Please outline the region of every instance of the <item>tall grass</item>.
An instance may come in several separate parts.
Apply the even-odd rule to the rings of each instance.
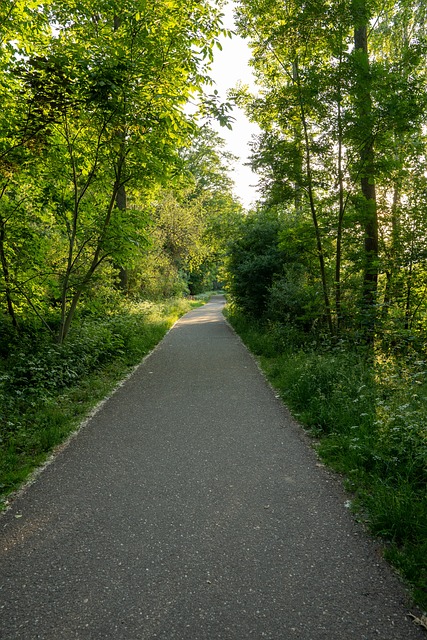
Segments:
[[[427,610],[427,398],[426,363],[417,354],[385,358],[379,352],[374,360],[362,350],[343,342],[332,345],[304,337],[291,327],[253,322],[233,311],[228,315],[231,323],[247,345],[259,358],[260,363],[270,380],[294,415],[316,439],[312,441],[323,461],[345,476],[347,486],[354,494],[353,509],[375,535],[383,538],[385,555],[411,584],[416,602]]]
[[[74,326],[66,343],[60,346],[53,343],[51,337],[40,331],[29,330],[7,346],[3,344],[3,355],[0,359],[0,511],[8,502],[7,496],[23,482],[33,470],[45,460],[49,453],[73,431],[92,408],[113,389],[118,382],[158,343],[177,319],[192,308],[201,304],[200,300],[174,299],[158,303],[126,303],[116,312],[101,318],[87,318]]]

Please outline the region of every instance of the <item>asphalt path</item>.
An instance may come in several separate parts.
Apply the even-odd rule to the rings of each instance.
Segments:
[[[23,493],[0,518],[0,637],[4,640],[60,639],[121,640],[262,640],[425,640],[425,633],[408,619],[408,594],[383,561],[377,547],[352,519],[340,482],[319,463],[299,426],[294,423],[260,372],[254,360],[222,317],[223,297],[216,296],[209,304],[184,316],[160,344]]]

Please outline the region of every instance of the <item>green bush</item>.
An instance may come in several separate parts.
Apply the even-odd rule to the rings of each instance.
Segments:
[[[264,212],[256,212],[243,219],[240,225],[239,236],[230,248],[228,263],[228,289],[235,301],[242,310],[256,318],[261,317],[267,309],[270,289],[273,283],[275,275],[281,272],[283,263],[282,251],[278,247],[278,238],[281,224],[277,214]]]
[[[323,303],[322,293],[319,287],[308,282],[306,269],[302,264],[295,263],[284,265],[282,273],[276,277],[269,291],[266,314],[269,319],[297,327],[308,332],[313,326],[315,319],[322,315]]]
[[[306,352],[301,349],[290,357],[286,355],[276,360],[273,383],[280,388],[285,401],[308,427],[322,433],[350,433],[361,424],[372,424],[374,419],[373,401],[374,391],[371,375],[364,367],[362,359],[351,353],[333,354],[324,354],[313,351]]]

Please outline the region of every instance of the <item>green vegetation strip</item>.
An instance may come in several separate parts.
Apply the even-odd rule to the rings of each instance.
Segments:
[[[92,408],[113,390],[118,383],[152,350],[178,318],[191,309],[202,304],[203,295],[196,300],[174,299],[160,303],[143,302],[123,304],[120,312],[95,319],[86,318],[82,324],[76,323],[66,343],[60,346],[52,343],[51,338],[38,332],[21,335],[0,360],[0,511],[8,504],[8,495],[19,487],[39,465],[43,463],[55,447],[62,443],[79,425]]]
[[[412,586],[415,602],[427,610],[427,397],[426,364],[415,352],[395,360],[367,357],[365,352],[341,341],[336,343],[300,342],[293,327],[276,323],[259,323],[235,311],[229,311],[228,318],[247,346],[258,358],[262,368],[293,414],[315,438],[314,443],[322,461],[345,476],[347,488],[353,493],[352,508],[357,517],[362,520],[373,534],[383,539],[385,556]]]

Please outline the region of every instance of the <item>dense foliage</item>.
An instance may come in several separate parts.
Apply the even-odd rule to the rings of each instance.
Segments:
[[[376,335],[391,331],[414,332],[423,331],[427,311],[425,291],[426,211],[426,184],[424,170],[426,148],[425,127],[426,98],[425,53],[427,24],[424,4],[416,2],[368,2],[364,0],[343,0],[339,2],[256,1],[237,1],[239,30],[249,41],[253,51],[252,63],[259,90],[258,95],[252,96],[243,88],[236,95],[251,118],[259,124],[261,133],[253,143],[252,165],[259,173],[263,199],[260,205],[270,218],[272,209],[287,229],[281,240],[283,252],[293,254],[298,237],[303,234],[296,271],[299,283],[302,269],[315,279],[322,298],[322,308],[311,316],[332,334],[349,329],[361,331],[366,342],[372,342]]]
[[[185,108],[190,97],[197,101],[204,116],[217,117],[226,125],[229,104],[218,105],[215,94],[205,96],[213,50],[220,34],[226,33],[221,25],[220,2],[169,0],[148,4],[144,0],[80,2],[19,2],[6,0],[0,7],[0,307],[17,331],[36,321],[63,343],[80,308],[100,310],[115,301],[117,287],[127,294],[168,295],[188,291],[191,277],[199,289],[216,278],[215,268],[222,250],[218,216],[228,220],[240,210],[231,194],[231,183],[226,174],[229,158],[222,148],[222,141]]]

